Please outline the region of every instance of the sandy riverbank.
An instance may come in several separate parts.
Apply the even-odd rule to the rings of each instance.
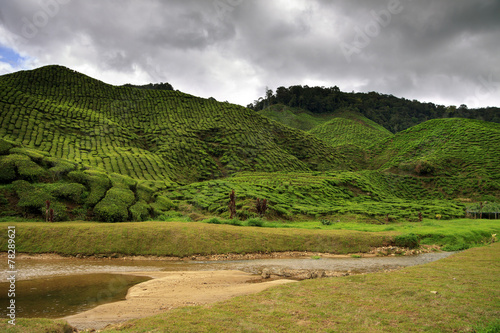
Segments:
[[[81,330],[86,329],[101,329],[110,324],[115,325],[131,319],[141,318],[158,314],[174,308],[193,305],[202,305],[230,299],[237,296],[260,292],[270,287],[297,281],[285,279],[255,283],[262,278],[251,274],[239,271],[191,271],[189,272],[133,272],[125,274],[153,277],[153,279],[137,285],[129,289],[126,300],[102,305],[85,312],[62,318],[75,327]]]

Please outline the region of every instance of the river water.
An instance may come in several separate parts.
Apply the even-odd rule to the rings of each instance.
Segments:
[[[270,273],[279,274],[284,270],[320,270],[340,272],[365,273],[395,269],[427,263],[449,256],[449,252],[441,252],[409,256],[361,258],[328,258],[314,259],[310,258],[238,260],[228,261],[175,261],[153,260],[91,259],[64,258],[60,259],[16,259],[16,317],[21,318],[39,317],[56,318],[81,312],[101,304],[124,299],[129,288],[135,284],[148,280],[148,278],[121,274],[126,272],[153,271],[239,270],[258,275],[265,267]],[[5,272],[0,278],[0,293],[1,315],[5,318],[7,305],[10,299],[7,294],[10,286]],[[0,261],[0,269],[7,273],[7,259]]]

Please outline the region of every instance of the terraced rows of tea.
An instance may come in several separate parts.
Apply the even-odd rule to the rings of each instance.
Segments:
[[[0,80],[1,89],[0,104],[2,115],[0,136],[12,141],[47,152],[52,156],[72,160],[111,172],[121,173],[137,179],[189,181],[223,176],[242,170],[274,171],[283,170],[287,171],[329,169],[352,169],[356,167],[343,153],[304,133],[272,122],[243,107],[195,97],[176,91],[139,90],[135,88],[111,86],[61,67],[49,66],[38,70],[5,75]]]
[[[344,116],[335,118],[327,122],[313,128],[309,132],[334,146],[353,145],[366,148],[380,141],[385,138],[392,137],[393,134],[381,126],[362,116],[357,116]]]
[[[178,205],[189,204],[211,213],[228,217],[227,195],[231,190],[235,190],[239,217],[247,218],[256,216],[256,198],[266,198],[269,203],[270,214],[279,218],[291,218],[298,215],[313,216],[360,214],[372,217],[382,217],[388,214],[392,217],[416,220],[420,211],[426,217],[433,218],[438,214],[444,217],[455,217],[464,215],[464,207],[457,202],[450,201],[447,195],[441,193],[439,188],[435,187],[435,178],[420,179],[416,177],[383,173],[376,171],[365,171],[355,172],[342,171],[336,172],[290,173],[283,172],[273,173],[245,172],[236,174],[229,178],[190,184],[162,193]]]
[[[426,122],[394,135],[376,123],[350,110],[324,117],[279,107],[259,113],[239,106],[196,97],[173,90],[146,90],[135,87],[112,86],[59,66],[48,66],[35,70],[0,76],[0,216],[45,217],[45,202],[50,201],[57,220],[76,219],[111,221],[143,220],[193,215],[193,219],[213,215],[228,217],[228,193],[236,191],[237,218],[257,217],[256,198],[268,199],[268,217],[289,219],[299,216],[339,216],[347,214],[361,215],[384,222],[388,217],[415,220],[420,212],[426,217],[464,217],[467,202],[472,207],[478,202],[500,202],[500,124],[466,119],[439,119]],[[289,116],[293,124],[304,120],[309,132],[288,126],[261,115],[267,112],[275,115],[280,121]]]
[[[486,180],[491,179],[494,183],[500,179],[500,124],[468,119],[453,118],[431,120],[398,133],[394,137],[386,139],[373,149],[375,153],[374,168],[398,170],[426,176],[435,175],[460,177]]]

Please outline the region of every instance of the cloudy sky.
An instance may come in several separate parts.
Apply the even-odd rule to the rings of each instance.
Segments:
[[[465,104],[471,107],[500,106],[500,0],[223,0],[0,0],[0,74],[52,64],[64,65],[111,84],[169,82],[177,89],[195,95],[245,105],[264,95],[265,86],[274,90],[281,85],[337,86],[344,91],[376,92],[445,105]]]

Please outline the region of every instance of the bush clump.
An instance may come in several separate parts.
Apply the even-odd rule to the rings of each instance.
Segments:
[[[150,212],[149,211],[150,207],[147,203],[146,201],[140,200],[133,205],[129,208],[129,210],[132,216],[132,220],[135,221],[143,221],[147,220],[150,216]]]
[[[86,172],[78,171],[73,171],[68,174],[69,178],[73,181],[85,185],[91,190],[86,200],[86,205],[93,206],[100,202],[103,199],[107,192],[111,187],[111,183],[108,177],[104,173],[96,172],[92,172],[88,170]]]
[[[12,143],[3,139],[0,139],[0,155],[4,155],[8,154],[9,150],[14,147],[14,143]]]
[[[247,226],[263,227],[264,223],[264,221],[260,219],[256,218],[252,218],[252,219],[247,220]]]
[[[99,221],[108,222],[117,222],[126,221],[129,219],[128,212],[128,208],[134,203],[135,199],[135,195],[131,190],[123,188],[118,188],[114,187],[108,190],[104,198],[95,206],[94,211],[96,216]]]
[[[396,236],[394,239],[393,243],[395,246],[408,248],[412,249],[414,248],[418,248],[420,245],[420,240],[418,236],[412,233],[409,233],[411,234]]]
[[[16,173],[15,164],[10,157],[11,156],[0,156],[0,183],[9,183],[14,180],[16,179]]]
[[[62,221],[68,219],[67,208],[64,204],[57,202],[53,195],[50,192],[46,185],[32,185],[28,182],[24,180],[19,180],[12,183],[19,198],[18,207],[22,209],[25,214],[34,214],[45,217],[46,209],[46,202],[50,201],[50,207],[54,212],[54,221]]]
[[[155,216],[159,216],[172,209],[176,209],[176,205],[168,198],[164,196],[158,196],[155,201],[155,202],[151,203],[150,205],[153,210]]]
[[[222,224],[222,223],[218,218],[214,217],[210,219],[206,222],[208,223],[213,224]]]
[[[68,199],[77,203],[81,203],[83,194],[86,190],[86,187],[84,185],[77,183],[61,183],[56,185],[52,192],[53,195],[59,198]]]

